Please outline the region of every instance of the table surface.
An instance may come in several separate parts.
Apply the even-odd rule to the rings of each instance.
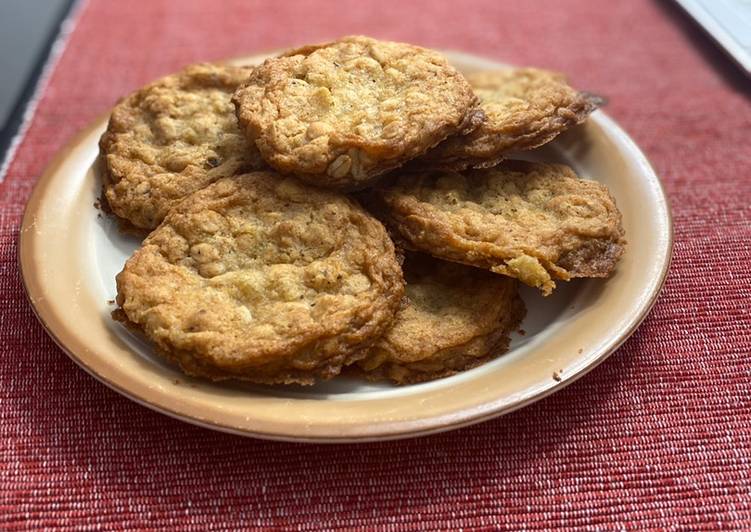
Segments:
[[[437,1],[391,2],[383,0],[214,2],[209,0],[116,2],[87,0],[72,10],[69,35],[53,56],[18,143],[0,177],[0,524],[6,527],[73,526],[215,528],[551,528],[556,527],[751,528],[751,276],[748,265],[751,260],[751,86],[741,73],[672,2],[657,0],[602,2],[596,0],[470,1],[461,4]],[[74,134],[130,90],[191,62],[242,55],[354,33],[362,33],[473,53],[516,64],[546,67],[566,72],[575,85],[609,97],[608,111],[647,153],[664,182],[673,210],[676,237],[673,265],[661,297],[645,324],[606,363],[563,391],[511,415],[454,432],[400,442],[326,446],[265,442],[212,432],[167,418],[128,401],[81,372],[42,330],[25,300],[16,262],[18,227],[33,184],[54,155]]]

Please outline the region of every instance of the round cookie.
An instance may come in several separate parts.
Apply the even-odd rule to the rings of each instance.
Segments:
[[[568,166],[518,161],[509,161],[492,168],[457,172],[450,170],[432,170],[400,175],[392,185],[377,187],[370,199],[399,239],[409,247],[426,252],[443,259],[469,264],[520,279],[523,283],[540,288],[546,296],[555,288],[554,279],[567,280],[576,277],[606,277],[612,272],[625,247],[621,217],[614,200],[605,186],[594,181],[580,179]]]
[[[182,367],[186,373],[216,380],[234,378],[261,383],[309,383],[337,375],[344,364],[354,362],[389,326],[401,302],[404,281],[394,248],[381,223],[369,216],[359,205],[339,194],[319,190],[269,172],[258,172],[219,180],[191,196],[174,208],[129,260],[117,278],[117,309],[112,317],[141,332],[156,344],[159,352]]]
[[[450,135],[471,130],[483,119],[469,83],[437,52],[407,44],[380,41],[366,37],[354,36],[323,45],[305,47],[267,61],[255,70],[247,84],[236,92],[234,98],[238,119],[249,139],[254,142],[267,162],[281,172],[294,175],[317,186],[353,190],[365,187],[378,176],[423,153]]]
[[[391,380],[399,384],[415,383],[445,377],[481,364],[507,351],[510,332],[519,326],[526,312],[524,304],[518,294],[516,280],[480,269],[439,260],[424,255],[409,254],[404,265],[404,273],[407,284],[405,302],[396,317],[392,326],[357,364],[369,380]]]
[[[248,77],[251,70],[247,68],[206,64],[196,64],[188,67],[179,73],[165,77],[143,88],[120,101],[114,108],[106,131],[100,141],[100,151],[104,164],[104,195],[111,210],[120,218],[141,229],[153,229],[160,223],[170,208],[187,195],[221,178],[260,168],[264,164],[254,146],[246,141],[238,127],[231,102],[231,95]]]
[[[466,75],[480,101],[487,119],[468,135],[451,137],[426,154],[419,162],[460,170],[469,167],[488,167],[497,164],[508,152],[534,149],[552,140],[563,131],[584,121],[602,102],[599,97],[570,88],[562,74],[528,67],[496,71],[484,71]]]

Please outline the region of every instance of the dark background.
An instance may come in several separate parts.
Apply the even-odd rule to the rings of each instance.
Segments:
[[[26,102],[33,92],[36,80],[44,65],[50,48],[58,33],[61,22],[73,4],[73,0],[1,0],[0,8],[0,156],[4,153],[8,143],[16,131],[24,110]]]

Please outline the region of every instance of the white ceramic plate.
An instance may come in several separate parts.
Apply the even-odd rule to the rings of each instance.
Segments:
[[[35,188],[23,219],[19,250],[22,271],[30,302],[49,334],[85,370],[120,393],[148,407],[188,422],[229,432],[271,439],[314,441],[356,441],[400,438],[442,431],[482,421],[519,408],[556,391],[585,374],[612,353],[639,325],[651,308],[667,274],[672,248],[671,220],[665,195],[651,165],[630,138],[600,110],[585,124],[567,132],[534,156],[545,160],[568,162],[584,177],[598,180],[610,188],[621,210],[629,246],[615,273],[609,280],[580,280],[560,284],[552,297],[544,298],[531,288],[521,290],[529,312],[522,326],[527,334],[514,336],[509,354],[459,375],[428,383],[403,387],[370,384],[342,377],[312,387],[217,384],[187,377],[154,355],[150,346],[110,319],[115,293],[115,277],[139,242],[120,233],[113,222],[94,208],[100,189],[94,166],[98,151],[97,142],[106,125],[106,116],[81,133],[52,163]],[[468,71],[498,67],[503,65],[463,54],[446,53],[460,70]],[[234,62],[255,63],[264,57],[251,57]]]

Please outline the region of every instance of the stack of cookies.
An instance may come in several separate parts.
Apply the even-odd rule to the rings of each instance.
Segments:
[[[116,319],[153,341],[158,352],[192,375],[273,384],[309,384],[338,375],[344,368],[372,380],[388,380],[400,384],[431,380],[471,368],[502,354],[527,311],[517,292],[519,281],[550,295],[558,281],[581,277],[608,277],[625,249],[624,233],[614,199],[601,183],[580,179],[569,166],[511,160],[510,154],[537,148],[586,118],[599,104],[598,98],[572,89],[560,75],[536,69],[511,69],[462,75],[437,52],[412,45],[349,36],[335,42],[295,49],[255,67],[197,64],[143,88],[117,104],[100,143],[105,203],[123,226],[149,234],[118,276]]]

